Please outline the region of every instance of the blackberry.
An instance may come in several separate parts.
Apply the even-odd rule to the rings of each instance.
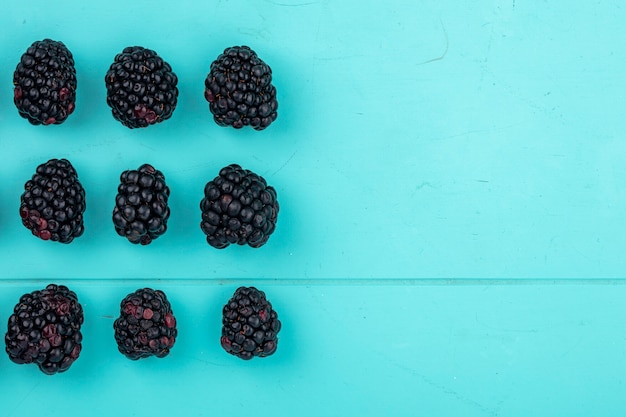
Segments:
[[[118,188],[115,207],[113,211],[113,222],[117,233],[121,236],[125,237],[132,243],[146,245],[165,233],[170,212],[168,201],[170,191],[165,182],[164,174],[148,164],[144,164],[137,170],[125,170],[120,177],[121,183]]]
[[[115,320],[114,324],[115,338],[120,352],[130,359],[135,360],[152,356],[162,358],[168,355],[175,342],[177,336],[176,321],[166,296],[162,291],[148,288],[139,289],[125,297],[120,304],[120,317]]]
[[[34,125],[62,124],[75,109],[75,103],[77,83],[73,56],[66,46],[61,42],[49,39],[45,39],[33,43],[21,57],[13,76],[14,92],[14,102],[20,115]]]
[[[121,53],[116,56],[105,77],[105,81],[107,92],[107,103],[112,109],[113,117],[129,128],[141,128],[161,122],[171,117],[176,106],[178,94],[177,84],[178,80],[170,65],[161,58],[155,51],[140,46],[126,47]]]
[[[205,90],[204,95],[209,104],[209,108],[218,126],[231,126],[237,129],[247,126],[251,126],[256,130],[263,130],[276,120],[278,104],[276,97],[276,89],[272,82],[272,72],[270,67],[258,57],[256,53],[247,46],[234,46],[226,49],[211,65],[209,72],[205,80]]]
[[[8,330],[5,336],[6,350],[11,361],[18,364],[26,364],[35,363],[43,373],[50,375],[66,371],[79,357],[82,347],[82,335],[80,330],[84,320],[83,311],[75,293],[62,285],[49,284],[45,289],[22,295],[20,299],[8,321]]]
[[[235,164],[220,169],[219,176],[207,183],[204,189],[204,197],[201,201],[200,206],[202,213],[201,229],[207,236],[207,242],[212,246],[219,249],[225,248],[231,244],[248,245],[254,248],[263,247],[275,229],[279,207],[275,190],[272,186],[268,186],[265,180],[260,176]]]
[[[281,328],[281,324],[276,313],[271,304],[266,298],[265,293],[253,287],[239,287],[223,309],[221,345],[227,352],[242,359],[248,360],[254,357],[264,357],[272,355],[277,349],[278,339],[277,335]]]
[[[65,159],[52,159],[47,162],[38,166],[35,173],[30,180],[25,183],[25,192],[21,195],[20,215],[24,226],[30,230],[32,234],[44,240],[50,240],[69,244],[73,239],[82,235],[84,231],[83,215],[86,207],[85,192],[71,163]]]

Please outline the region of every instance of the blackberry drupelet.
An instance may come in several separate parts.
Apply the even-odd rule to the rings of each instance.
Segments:
[[[167,223],[170,213],[168,202],[170,191],[166,184],[163,173],[147,163],[135,170],[125,170],[120,177],[121,184],[119,185],[112,217],[116,232],[121,236],[126,237],[131,243],[145,245],[149,244],[155,239],[164,234],[167,229]]]
[[[264,357],[272,355],[277,349],[278,339],[277,335],[281,328],[281,324],[276,313],[271,304],[266,298],[265,293],[253,287],[239,287],[224,307],[223,312],[221,346],[229,353],[242,359],[248,360],[254,357]]]
[[[265,180],[260,176],[235,164],[220,169],[219,176],[206,184],[200,206],[202,213],[201,229],[207,236],[207,242],[212,246],[219,249],[225,248],[231,244],[248,245],[254,248],[263,247],[275,229],[279,207],[275,190],[272,186],[268,186]]]
[[[8,321],[8,330],[5,336],[6,350],[9,356],[10,360],[18,364],[26,364],[35,363],[43,373],[50,375],[66,371],[79,357],[82,347],[82,335],[80,330],[84,320],[83,311],[75,293],[62,285],[49,284],[45,289],[22,295],[20,299]]]
[[[272,72],[270,67],[258,57],[256,53],[247,46],[235,46],[226,49],[210,66],[210,71],[205,80],[205,90],[204,94],[215,121],[220,126],[231,126],[238,129],[247,126],[251,126],[256,130],[263,130],[276,120],[278,104],[276,97],[276,89],[272,82]]]
[[[57,241],[63,243],[71,243],[73,239],[82,235],[84,231],[83,215],[86,207],[85,192],[71,163],[65,159],[52,159],[47,162],[38,166],[31,180],[27,181],[24,186],[25,190],[21,197],[20,214],[23,225],[31,231],[33,235],[45,240]]]
[[[120,352],[130,359],[135,360],[152,356],[162,358],[168,355],[175,342],[177,336],[176,321],[166,296],[162,291],[148,288],[142,288],[126,296],[120,303],[120,317],[115,320],[114,324],[115,338]]]
[[[161,122],[171,117],[177,104],[178,91],[177,86],[178,79],[172,70],[171,66],[152,50],[138,46],[126,47],[121,53],[116,56],[105,77],[105,81],[107,92],[107,103],[112,109],[113,117],[129,128],[141,128]]]
[[[13,76],[14,92],[14,102],[20,115],[34,125],[62,124],[75,109],[75,103],[77,83],[73,57],[67,47],[61,42],[49,39],[45,39],[33,43],[21,57]]]

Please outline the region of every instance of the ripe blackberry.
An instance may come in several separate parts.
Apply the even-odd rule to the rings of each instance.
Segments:
[[[25,183],[25,192],[21,195],[20,215],[24,226],[30,230],[32,234],[44,240],[50,240],[69,244],[73,239],[82,235],[84,231],[83,215],[86,207],[85,198],[85,192],[71,163],[65,159],[52,159],[47,162],[38,166],[35,173],[30,180]]]
[[[277,335],[281,328],[281,324],[276,313],[271,304],[266,298],[265,293],[253,287],[239,287],[224,307],[223,311],[221,345],[227,352],[242,359],[249,360],[256,356],[261,357],[271,356],[276,350],[278,341]]]
[[[205,90],[204,94],[215,121],[220,126],[231,126],[238,129],[247,126],[251,126],[256,130],[263,130],[276,120],[278,104],[276,97],[276,89],[272,83],[272,72],[270,67],[258,57],[256,53],[247,46],[235,46],[226,49],[210,66],[210,71],[205,80]]]
[[[65,286],[61,285],[50,284],[45,289],[22,295],[20,299],[8,321],[8,330],[5,336],[6,350],[11,361],[20,364],[36,363],[41,371],[49,375],[66,371],[79,356],[82,348],[82,335],[80,330],[84,319],[82,306],[78,301],[76,294]]]
[[[263,246],[275,229],[279,207],[275,190],[272,186],[268,186],[265,180],[260,176],[235,164],[232,164],[220,170],[218,177],[207,183],[204,189],[204,197],[201,201],[200,206],[202,213],[201,229],[207,236],[207,242],[212,246],[219,249],[225,248],[231,244],[248,245],[254,248]]]
[[[33,43],[21,57],[13,76],[14,92],[14,102],[20,115],[34,125],[62,124],[75,109],[75,103],[77,83],[73,57],[71,53],[62,42],[45,39]]]
[[[176,321],[166,296],[162,291],[145,288],[139,289],[125,297],[120,304],[120,317],[115,320],[114,324],[115,338],[120,352],[130,359],[135,360],[152,356],[162,358],[168,355],[175,342],[177,336]]]
[[[121,183],[118,188],[115,207],[113,211],[113,222],[117,233],[121,236],[125,237],[132,243],[146,245],[165,233],[170,212],[168,201],[170,191],[165,182],[164,174],[148,164],[144,164],[137,170],[125,170],[120,177]]]
[[[116,56],[105,77],[105,81],[107,92],[107,103],[112,109],[113,117],[129,128],[140,128],[159,123],[171,117],[176,106],[178,94],[177,84],[178,80],[170,65],[161,58],[155,51],[138,46],[126,47],[121,53]]]

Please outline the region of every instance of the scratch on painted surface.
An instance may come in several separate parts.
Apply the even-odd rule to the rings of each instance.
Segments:
[[[431,187],[429,188],[434,188],[431,183],[427,181],[423,181],[423,182],[416,186],[415,189],[418,190],[424,188],[426,186]]]
[[[220,363],[216,362],[205,359],[201,357],[191,355],[187,355],[183,354],[184,355],[180,355],[180,357],[190,359],[204,364],[207,365],[219,367],[225,367],[229,365],[222,363]]]
[[[40,382],[35,383],[29,391],[22,397],[9,414],[9,416],[22,415],[21,405],[26,401],[40,384],[42,382],[38,381]]]
[[[515,123],[503,126],[496,126],[488,128],[469,130],[463,132],[445,136],[443,137],[431,138],[434,140],[445,140],[468,136],[480,133],[484,133],[501,132],[521,125],[524,123]]]
[[[270,0],[264,0],[268,3],[279,6],[286,7],[298,7],[314,5],[320,3],[318,2],[312,2],[300,3],[292,4],[282,3]]]
[[[579,336],[577,340],[559,356],[562,358],[564,358],[567,356],[573,351],[581,345],[584,339],[584,336]]]
[[[273,176],[275,175],[285,167],[293,158],[296,155],[297,151],[296,149],[291,155],[276,171],[271,174],[271,176]]]
[[[449,40],[448,36],[447,31],[442,21],[440,19],[440,21],[443,31],[445,38],[445,47],[443,53],[439,56],[419,63],[416,65],[423,65],[434,62],[439,61],[444,59],[448,52],[449,48]]]
[[[388,359],[390,364],[401,370],[409,373],[414,377],[419,378],[424,383],[434,389],[441,392],[446,395],[461,403],[463,403],[476,409],[487,416],[494,417],[498,416],[498,410],[491,407],[462,394],[458,391],[445,384],[437,382],[426,375],[419,372],[414,368],[398,362],[379,352],[375,353]]]
[[[424,187],[435,188],[437,188],[427,181],[420,182],[422,183],[416,185],[410,195],[410,197],[414,197],[418,191],[424,188]]]
[[[316,61],[324,62],[337,61],[342,61],[349,60],[355,58],[360,58],[365,56],[365,54],[353,54],[351,55],[346,55],[330,57],[314,57],[312,58]]]

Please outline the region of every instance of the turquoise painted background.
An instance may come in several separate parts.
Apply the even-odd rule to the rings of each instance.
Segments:
[[[283,323],[277,353],[272,357],[244,362],[225,353],[219,345],[221,307],[234,291],[235,285],[216,286],[158,285],[167,293],[178,321],[179,336],[169,357],[131,362],[116,351],[112,325],[119,312],[119,300],[138,286],[136,282],[100,284],[72,283],[85,309],[84,340],[81,356],[66,373],[48,377],[33,366],[15,366],[4,354],[0,356],[1,412],[6,417],[120,416],[145,417],[156,415],[197,416],[233,415],[304,416],[566,416],[623,416],[626,404],[622,389],[626,366],[623,311],[624,287],[576,285],[504,285],[424,286],[287,285],[263,283],[263,287]],[[4,287],[0,298],[3,322],[9,316],[8,305],[14,304],[28,284]]]
[[[622,231],[626,202],[624,150],[626,53],[621,29],[626,13],[618,2],[589,2],[575,7],[566,2],[487,1],[471,2],[358,2],[184,1],[170,4],[142,1],[87,4],[68,0],[48,8],[47,2],[35,1],[7,6],[1,18],[0,91],[0,136],[2,140],[0,206],[5,274],[14,277],[47,277],[51,268],[68,277],[295,277],[299,278],[530,277],[622,277],[626,236]],[[204,184],[232,161],[263,175],[277,190],[282,209],[276,233],[264,249],[233,248],[219,252],[208,247],[200,230],[200,201]],[[272,66],[280,103],[279,120],[264,132],[236,131],[215,126],[203,97],[203,82],[211,62],[227,45],[249,44]],[[171,63],[180,80],[180,103],[169,122],[140,131],[126,129],[113,119],[105,102],[104,75],[116,53],[133,43],[151,47]],[[29,43],[47,36],[65,41],[75,56],[78,75],[77,110],[64,125],[34,128],[17,116],[12,101],[12,71]],[[22,186],[38,164],[52,157],[68,157],[74,164],[87,191],[86,233],[69,248],[35,241],[16,219]],[[120,172],[148,161],[163,171],[172,190],[169,233],[149,248],[134,248],[115,234],[110,217]]]
[[[72,286],[86,307],[84,351],[69,373],[50,378],[0,357],[0,416],[61,416],[70,402],[79,416],[147,416],[158,411],[193,416],[262,414],[266,415],[513,416],[622,416],[626,410],[623,388],[625,346],[624,308],[626,181],[626,86],[625,7],[621,2],[509,1],[220,1],[48,2],[36,0],[6,4],[0,18],[0,323],[5,323],[20,295],[54,281]],[[220,252],[208,246],[199,227],[203,186],[224,166],[235,162],[260,174],[276,188],[281,208],[276,232],[264,248],[231,247]],[[203,83],[212,60],[227,46],[249,44],[272,67],[280,105],[278,120],[264,132],[220,128],[213,122],[203,95]],[[113,119],[105,101],[104,75],[115,55],[130,44],[152,48],[171,64],[179,79],[179,104],[171,120],[144,130],[129,130]],[[19,58],[31,42],[47,37],[63,41],[75,55],[78,83],[76,112],[62,126],[34,127],[18,116],[12,101],[12,75]],[[36,240],[19,222],[19,195],[37,165],[55,156],[71,159],[87,192],[86,232],[69,247]],[[111,326],[120,298],[136,288],[149,285],[166,290],[179,320],[180,338],[170,358],[132,363],[115,352]],[[255,283],[266,291],[284,323],[277,356],[247,364],[223,354],[217,340],[220,309],[236,286]],[[162,170],[171,189],[169,232],[147,247],[135,247],[116,235],[110,218],[120,172],[147,162]],[[144,403],[146,397],[172,400]]]

